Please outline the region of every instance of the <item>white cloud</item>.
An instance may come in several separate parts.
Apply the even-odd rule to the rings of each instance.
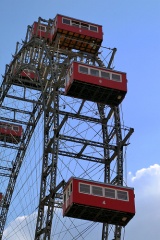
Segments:
[[[137,171],[134,176],[130,171],[129,174],[129,185],[130,185],[135,187],[135,191],[136,191],[139,197],[139,195],[142,197],[147,197],[149,193],[149,195],[155,195],[160,194],[160,165],[156,164],[152,165],[147,168],[143,168]]]
[[[10,222],[10,223],[4,231],[3,235],[3,239],[12,240],[33,240],[34,238],[34,234],[35,230],[36,218],[37,214],[36,212],[30,215],[23,216],[17,217],[14,221]]]
[[[130,171],[129,175],[129,179],[130,183],[135,189],[136,216],[135,214],[135,216],[128,225],[126,229],[126,239],[135,240],[140,240],[144,239],[147,240],[156,239],[159,234],[160,211],[159,209],[160,195],[160,165],[156,164],[152,165],[147,168],[143,168],[137,171],[134,176]]]
[[[156,164],[153,165],[147,168],[143,168],[137,171],[135,175],[136,176],[133,176],[132,175],[132,174],[130,171],[129,174],[131,176],[131,180],[134,181],[135,181],[146,176],[155,176],[153,177],[158,176],[160,176],[160,165]]]
[[[134,218],[130,221],[126,227],[125,232],[125,238],[123,239],[130,240],[144,240],[142,239],[148,240],[157,239],[157,236],[159,236],[159,232],[160,212],[159,208],[160,196],[160,165],[155,164],[147,168],[143,168],[139,170],[134,174],[130,172],[128,179],[128,186],[134,187],[135,191],[135,196],[136,214]],[[9,225],[6,229],[4,233],[4,239],[11,240],[31,240],[34,238],[34,234],[36,221],[36,213],[26,216],[19,217]],[[100,232],[101,230],[101,226],[96,233],[92,229],[90,234],[84,238],[86,240],[90,239],[95,240],[102,238]],[[70,223],[67,219],[66,226]],[[70,240],[71,236],[65,239],[66,240]],[[61,215],[59,211],[56,216]],[[56,234],[55,239],[60,235]],[[122,240],[123,238],[123,231],[122,232]],[[109,237],[109,240],[113,238]],[[57,225],[58,229],[60,229]]]

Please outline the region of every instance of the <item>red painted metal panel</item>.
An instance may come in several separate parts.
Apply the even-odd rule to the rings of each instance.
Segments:
[[[31,39],[35,36],[39,38],[43,38],[47,40],[48,45],[53,45],[58,33],[60,34],[60,38],[58,38],[58,44],[59,48],[64,49],[69,49],[67,50],[76,49],[84,52],[88,52],[94,54],[98,51],[101,45],[103,38],[102,26],[93,23],[85,22],[81,20],[76,19],[61,15],[57,14],[55,18],[52,26],[49,32],[46,34],[47,29],[47,25],[42,23],[34,22],[32,26],[32,29],[30,39]]]
[[[76,49],[80,51],[87,52],[95,54],[99,49],[101,45],[103,39],[102,26],[90,23],[64,16],[58,14],[55,19],[52,27],[51,34],[52,36],[53,34],[53,39],[52,44],[56,39],[58,33],[60,37],[58,40],[59,48],[71,50],[72,49]],[[94,30],[90,30],[93,29],[94,27]],[[76,23],[78,24],[73,24]]]
[[[12,69],[14,76],[12,79],[12,83],[15,85],[22,86],[26,86],[28,88],[39,90],[41,90],[42,84],[44,85],[44,82],[43,81],[39,81],[39,77],[37,73],[36,72],[36,71],[29,69],[24,69],[20,71],[21,70],[15,68],[13,69]]]
[[[20,73],[20,76],[23,78],[29,78],[33,80],[38,80],[38,78],[35,72],[25,69]]]
[[[1,201],[3,196],[1,192],[0,195],[0,201]]]
[[[111,224],[119,224],[125,226],[131,219],[135,214],[134,190],[135,189],[131,188],[96,182],[91,181],[82,179],[75,178],[71,178],[68,182],[64,191],[64,195],[67,191],[67,196],[66,200],[63,205],[63,216],[68,216],[70,217],[83,219],[87,220],[103,222],[107,222]],[[86,184],[91,187],[100,187],[104,189],[112,189],[116,192],[121,191],[126,193],[129,198],[126,200],[122,200],[115,198],[110,198],[102,196],[97,196],[92,193],[89,194],[80,192],[79,189],[79,184],[81,183]],[[68,191],[69,187],[72,182],[72,192]]]
[[[73,199],[74,203],[75,203],[92,206],[103,208],[112,209],[112,210],[129,212],[131,213],[135,213],[134,200],[134,194],[133,189],[132,189],[116,186],[105,184],[97,183],[93,182],[93,183],[81,180],[75,179],[73,179],[74,184],[74,188],[73,192],[74,196]],[[112,189],[120,190],[124,191],[124,190],[128,192],[129,196],[129,201],[123,201],[121,200],[108,198],[90,195],[88,194],[84,194],[79,192],[79,185],[78,185],[80,182],[85,183],[92,184],[96,186],[104,187],[108,187]]]
[[[56,28],[54,28],[58,31],[61,30],[65,30],[70,32],[74,32],[75,33],[84,35],[95,38],[102,40],[103,40],[103,36],[102,27],[101,25],[93,24],[95,23],[86,22],[82,20],[76,19],[69,17],[58,14],[57,13],[56,20],[56,25],[55,23]],[[64,18],[68,19],[72,21],[77,21],[83,24],[86,24],[94,26],[98,28],[98,31],[97,32],[81,28],[69,25],[68,24],[64,24],[62,21],[63,17]]]
[[[73,79],[88,83],[95,85],[104,87],[108,88],[121,90],[123,91],[127,91],[127,84],[126,73],[118,71],[114,71],[109,69],[106,69],[98,67],[87,65],[82,63],[82,64],[77,62],[73,62],[74,71],[73,72]],[[78,67],[81,66],[81,65],[85,67],[86,66],[90,68],[98,70],[103,70],[112,73],[116,73],[121,75],[122,77],[122,82],[118,82],[108,79],[108,80],[104,78],[100,77],[98,77],[91,75],[87,74],[83,74],[78,71]]]
[[[88,65],[78,62],[73,62],[69,69],[67,74],[66,76],[65,93],[66,95],[92,101],[116,106],[121,103],[125,96],[127,92],[127,84],[126,73],[118,71],[114,71],[110,69],[102,68],[94,66]],[[105,78],[101,76],[102,72],[107,72],[111,76],[115,75],[120,77],[119,81],[113,80],[114,79]],[[80,67],[84,67],[88,69],[88,74],[80,72],[79,69]],[[95,71],[95,70],[99,72],[99,76],[92,75],[91,76],[90,71]]]
[[[21,137],[23,132],[22,126],[13,124],[9,124],[4,122],[0,122],[0,134],[5,136],[6,135],[14,136],[17,137]],[[19,129],[15,130],[11,127],[15,127]]]
[[[48,34],[49,35],[46,35],[46,31],[44,31],[41,29],[39,28],[42,27],[47,28],[47,25],[45,24],[40,24],[42,23],[38,24],[38,22],[34,22],[32,26],[32,30],[30,38],[32,38],[34,36],[41,38],[48,38],[46,39],[50,40],[52,39],[52,35],[50,31]]]

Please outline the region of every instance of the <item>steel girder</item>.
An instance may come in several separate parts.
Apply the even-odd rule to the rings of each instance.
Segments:
[[[38,214],[35,235],[35,240],[45,239],[49,240],[51,232],[52,222],[55,207],[61,207],[62,197],[56,193],[63,186],[65,182],[57,184],[57,168],[59,156],[64,156],[76,159],[95,162],[104,165],[104,182],[121,185],[123,185],[123,148],[128,140],[134,129],[126,129],[129,131],[123,139],[122,136],[122,128],[120,118],[120,112],[118,107],[112,108],[107,105],[108,112],[105,111],[106,105],[97,104],[97,109],[99,113],[99,117],[95,117],[81,113],[86,101],[82,100],[77,112],[66,111],[61,109],[59,105],[59,99],[64,96],[64,77],[68,66],[72,60],[82,61],[94,65],[105,67],[105,65],[97,55],[87,54],[82,52],[63,50],[58,50],[58,36],[53,47],[51,47],[43,40],[36,38],[29,40],[30,26],[27,32],[26,38],[19,50],[19,43],[17,43],[15,54],[11,63],[7,65],[5,75],[1,87],[1,100],[0,98],[1,109],[8,110],[14,113],[14,118],[4,119],[26,125],[23,137],[20,145],[17,150],[17,154],[4,198],[1,214],[0,229],[0,238],[1,240],[9,208],[17,177],[19,173],[27,147],[33,134],[35,128],[38,121],[43,113],[44,119],[44,142],[40,196],[38,210]],[[8,94],[10,88],[21,71],[27,68],[35,71],[38,76],[40,84],[37,90],[40,92],[38,100],[32,100],[25,95],[25,85],[18,79],[16,84],[22,87],[24,93],[22,98],[14,95]],[[91,124],[100,125],[102,133],[102,142],[97,142],[87,138],[85,139],[80,137],[61,134],[61,130],[66,123],[72,119]],[[3,104],[6,98],[29,102],[33,104],[33,109],[28,111],[9,107]],[[65,151],[59,148],[60,141],[66,144],[77,143],[81,145],[80,151]],[[103,153],[102,158],[90,156],[85,154],[85,150],[88,146],[101,149]],[[102,229],[102,240],[108,240],[109,226],[105,222]],[[116,225],[114,233],[114,239],[117,240],[121,239],[121,227]],[[28,115],[28,121],[22,122],[16,118],[18,112]],[[111,173],[111,163],[116,160],[116,173],[113,179]],[[111,49],[113,50],[111,58],[107,67],[110,68],[116,49]],[[108,122],[113,114],[114,122],[112,126],[108,126]],[[48,21],[49,26],[53,21]],[[116,136],[116,142],[112,142]]]

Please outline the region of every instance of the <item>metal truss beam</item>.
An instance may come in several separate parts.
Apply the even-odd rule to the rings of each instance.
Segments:
[[[24,125],[28,125],[28,122],[24,121],[21,121],[14,118],[11,118],[1,117],[1,120],[4,121],[11,122]],[[32,122],[31,124],[33,124]]]
[[[58,156],[64,156],[70,158],[103,164],[104,170],[104,182],[121,185],[123,185],[123,148],[127,143],[127,141],[133,132],[132,128],[123,139],[121,131],[122,131],[120,117],[120,112],[118,107],[109,107],[109,112],[105,114],[105,105],[97,104],[99,114],[97,118],[88,116],[81,114],[83,108],[86,100],[82,100],[80,105],[76,113],[69,112],[60,110],[59,101],[59,97],[64,95],[63,87],[64,83],[64,77],[67,69],[72,60],[81,61],[95,65],[106,67],[97,55],[82,53],[84,52],[72,51],[59,49],[58,45],[60,34],[58,34],[53,46],[49,46],[46,39],[39,39],[37,35],[30,40],[31,27],[29,25],[26,37],[20,50],[18,52],[19,44],[17,42],[15,54],[11,63],[6,66],[6,70],[0,90],[0,105],[4,111],[9,111],[13,113],[13,118],[4,117],[0,118],[5,121],[15,122],[20,124],[27,125],[21,143],[17,146],[13,146],[9,144],[0,144],[0,146],[17,150],[17,153],[13,168],[10,175],[5,177],[10,177],[9,182],[2,206],[0,226],[0,240],[2,239],[2,235],[4,228],[9,207],[16,182],[27,148],[36,126],[43,113],[44,115],[44,139],[41,182],[40,191],[40,196],[38,210],[38,214],[35,233],[35,240],[50,240],[53,216],[55,207],[61,207],[62,201],[62,195],[58,191],[65,185],[64,181],[57,183],[57,174]],[[69,119],[74,119],[83,121],[89,123],[100,124],[102,133],[102,142],[93,141],[61,134],[61,131]],[[26,88],[21,82],[15,82],[18,76],[25,68],[34,70],[39,77],[39,82],[41,87],[37,90],[41,94],[39,100],[33,100],[25,94]],[[20,102],[25,102],[33,104],[33,111],[29,111],[3,106],[4,98],[13,99]],[[77,143],[81,145],[77,152],[65,151],[59,148],[60,141]],[[85,151],[88,146],[98,148],[103,152],[101,158],[86,155]],[[24,92],[23,97],[16,96],[8,92],[10,88],[11,84],[20,86]],[[102,240],[108,240],[109,225],[104,223],[102,229]],[[116,225],[114,233],[114,240],[121,240],[121,227]],[[54,21],[39,18],[38,25],[42,22],[48,23],[47,28],[46,37]],[[111,171],[111,164],[114,159],[116,162],[116,175],[112,180]],[[18,120],[15,116],[20,113],[28,115],[28,121],[24,121]],[[117,49],[114,48],[110,59],[107,68],[111,68],[112,63]],[[112,126],[107,125],[112,116],[114,116],[114,122]],[[116,138],[116,143],[110,144],[114,138]],[[17,71],[15,75],[15,68]],[[62,119],[60,123],[59,119]]]
[[[32,116],[31,117],[25,132],[23,136],[22,142],[26,144],[23,144],[23,149],[19,148],[18,151],[14,164],[10,177],[8,185],[4,199],[1,212],[0,219],[1,217],[0,226],[0,239],[2,239],[2,236],[6,220],[9,207],[14,189],[19,172],[23,161],[24,156],[28,146],[30,140],[34,131],[34,128],[38,122],[42,113],[42,109],[38,109],[40,108],[36,105],[33,110],[32,114],[33,115],[37,112],[34,124],[34,127],[29,124],[31,120],[32,123]],[[40,99],[42,99],[41,97]]]
[[[76,153],[65,151],[59,151],[61,150],[58,151],[59,155],[69,157],[74,159],[78,159],[88,161],[94,162],[101,163],[105,164],[106,160],[102,158],[97,158],[92,156],[92,157],[90,156],[81,154],[80,157],[78,153]]]
[[[22,110],[15,108],[8,107],[4,106],[1,106],[1,109],[12,112],[13,112],[15,116],[16,113],[22,113],[23,114],[30,115],[33,113],[30,111]]]
[[[106,148],[114,151],[116,150],[116,146],[112,145],[108,145],[106,141],[105,141],[102,143],[94,141],[84,139],[80,138],[72,137],[65,135],[65,136],[60,134],[59,137],[59,139],[67,141],[69,141],[78,143],[91,146],[102,148]]]

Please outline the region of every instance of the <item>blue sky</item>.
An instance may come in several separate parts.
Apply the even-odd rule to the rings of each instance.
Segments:
[[[127,153],[127,168],[129,183],[136,188],[137,204],[138,210],[137,217],[128,226],[126,230],[126,239],[148,240],[155,239],[158,227],[154,221],[145,223],[144,219],[140,216],[144,215],[147,220],[146,212],[142,203],[148,196],[146,192],[153,198],[147,201],[147,209],[152,209],[153,205],[157,206],[157,196],[160,196],[160,192],[156,191],[155,186],[159,186],[160,180],[159,138],[160,134],[159,121],[160,123],[159,99],[160,79],[159,75],[160,61],[160,0],[122,0],[124,1],[116,0],[83,0],[79,1],[71,0],[31,0],[26,1],[18,0],[1,0],[0,13],[1,36],[0,39],[0,74],[4,74],[5,65],[11,61],[11,57],[15,50],[16,42],[25,38],[27,26],[37,20],[39,16],[45,19],[54,18],[57,13],[62,14],[87,21],[103,25],[104,39],[102,44],[106,47],[117,47],[117,52],[115,56],[114,63],[115,69],[122,71],[127,72],[128,84],[128,93],[122,105],[124,124],[129,127],[133,127],[135,131],[131,138]],[[146,234],[145,224],[150,225],[150,231],[152,228],[153,235]],[[136,230],[142,221],[144,222],[140,229]],[[135,230],[140,232],[134,237]],[[152,219],[152,212],[148,214]],[[158,218],[159,213],[155,212]],[[155,192],[150,191],[155,188]]]

